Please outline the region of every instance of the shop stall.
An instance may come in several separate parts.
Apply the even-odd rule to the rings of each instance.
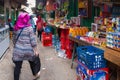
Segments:
[[[76,69],[79,76],[83,80],[101,80],[103,74],[104,78],[103,80],[113,80],[119,80],[120,70],[120,62],[119,58],[120,48],[120,5],[119,7],[120,2],[119,1],[101,0],[100,1],[96,0],[90,1],[92,0],[65,0],[60,2],[59,3],[59,7],[53,11],[55,11],[55,13],[54,18],[52,18],[48,17],[47,21],[48,23],[47,25],[52,27],[53,31],[53,44],[56,49],[58,52],[58,54],[60,49],[64,50],[67,57],[66,58],[72,59],[71,69],[73,66],[74,62],[76,62],[78,63],[77,69]],[[103,71],[100,76],[93,78],[93,76],[97,75],[96,71]],[[85,73],[86,70],[90,72],[92,73]],[[116,73],[117,74],[116,78],[113,74],[114,73],[115,74]],[[96,58],[94,59],[92,59],[91,56]],[[75,5],[75,3],[77,5],[77,9]],[[112,63],[112,65],[110,65],[108,64]],[[85,51],[84,49],[83,47],[85,47]],[[113,65],[115,65],[115,67],[114,67]],[[92,75],[92,77],[89,76]],[[112,78],[113,76],[114,78],[114,79]],[[77,10],[77,15],[76,13]],[[79,53],[82,52],[84,53]],[[77,61],[76,60],[77,57]]]

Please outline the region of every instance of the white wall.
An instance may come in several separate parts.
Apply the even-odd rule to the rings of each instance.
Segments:
[[[27,9],[27,10],[31,15],[33,13],[31,9],[31,8],[35,7],[36,0],[27,0],[27,2],[29,5]]]

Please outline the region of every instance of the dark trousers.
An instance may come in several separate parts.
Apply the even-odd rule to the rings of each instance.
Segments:
[[[34,29],[33,27],[33,30],[36,35],[36,24]]]
[[[15,66],[14,71],[14,80],[19,80],[19,78],[22,66],[23,61],[14,61]],[[35,72],[34,72],[33,68],[34,70],[34,64],[35,66],[34,62],[30,61],[29,62],[33,75],[34,75],[39,71]],[[39,65],[38,68],[40,71]]]
[[[43,27],[42,29],[38,30],[38,39],[39,37],[41,42],[41,36],[43,31]]]

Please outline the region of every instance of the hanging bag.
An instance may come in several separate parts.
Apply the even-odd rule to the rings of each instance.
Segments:
[[[33,60],[31,64],[30,62],[31,68],[33,75],[35,75],[40,71],[41,67],[41,62],[38,54],[37,57],[35,54],[33,57]]]

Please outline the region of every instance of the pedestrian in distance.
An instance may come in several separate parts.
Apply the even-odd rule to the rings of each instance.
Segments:
[[[36,35],[36,28],[35,23],[37,22],[34,22],[33,17],[31,14],[30,18],[30,22],[33,29],[33,31]]]
[[[13,35],[13,27],[12,20],[10,19],[8,19],[8,23],[9,29],[10,39],[12,39]]]
[[[35,34],[36,32],[36,26],[37,28],[36,24],[37,18],[35,14],[33,17],[33,20],[35,24]]]
[[[39,55],[37,51],[37,41],[35,35],[33,31],[33,29],[30,23],[30,17],[28,13],[24,12],[20,13],[16,21],[16,23],[14,27],[14,32],[13,41],[14,45],[13,50],[13,55],[12,59],[15,65],[14,70],[14,80],[19,80],[19,78],[20,74],[23,61],[26,60],[29,62],[31,69],[35,79],[39,77],[40,75],[40,69],[41,65],[40,61],[37,61],[37,68],[36,68],[34,63],[34,59],[35,55],[37,58]]]

